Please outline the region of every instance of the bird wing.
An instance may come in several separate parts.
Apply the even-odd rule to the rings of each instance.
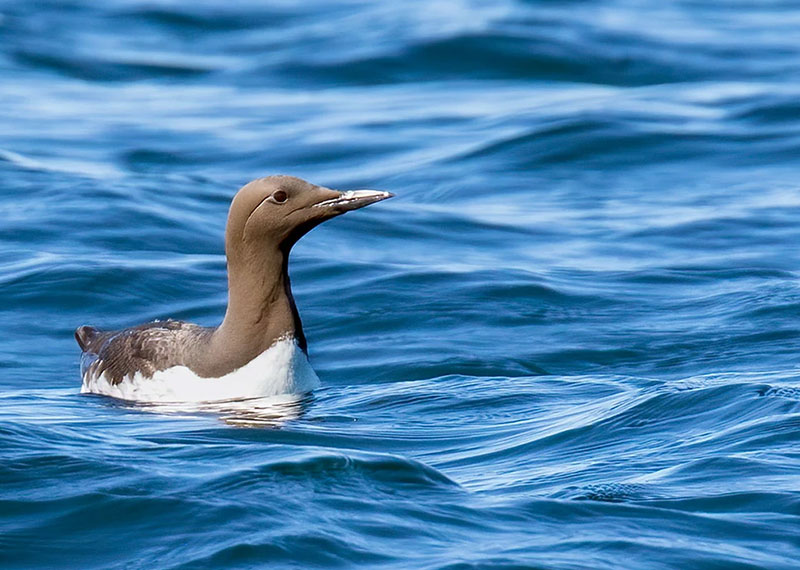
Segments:
[[[102,331],[89,326],[83,326],[76,330],[75,336],[83,351],[81,362],[81,373],[84,378],[96,378],[103,374],[112,385],[120,384],[126,377],[133,377],[137,372],[146,377],[151,377],[155,372],[183,364],[184,356],[184,345],[183,340],[188,332],[203,328],[190,323],[169,320],[153,322],[119,331]]]

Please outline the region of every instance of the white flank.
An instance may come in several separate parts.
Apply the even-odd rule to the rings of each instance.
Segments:
[[[318,387],[320,383],[306,356],[293,339],[282,339],[245,365],[219,378],[201,378],[185,366],[177,366],[155,373],[152,378],[146,378],[137,372],[133,377],[127,376],[118,385],[112,385],[104,375],[94,377],[84,376],[80,393],[94,393],[131,401],[146,402],[190,402],[195,403],[256,398],[288,394],[300,394],[309,392]]]

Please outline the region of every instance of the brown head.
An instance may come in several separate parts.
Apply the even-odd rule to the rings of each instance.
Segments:
[[[229,257],[238,253],[239,248],[250,249],[277,248],[287,253],[300,237],[322,222],[339,215],[391,197],[389,192],[366,190],[342,192],[315,185],[298,178],[289,176],[271,176],[252,181],[239,190],[231,204],[226,231],[226,251]]]
[[[226,252],[228,264],[229,298],[226,315],[215,336],[222,352],[230,352],[231,360],[246,362],[267,348],[279,337],[292,334],[305,352],[306,344],[300,321],[291,292],[288,273],[288,258],[291,248],[303,235],[322,222],[349,211],[392,197],[388,192],[364,190],[342,192],[315,185],[291,176],[271,176],[252,181],[239,190],[231,203],[226,230]]]

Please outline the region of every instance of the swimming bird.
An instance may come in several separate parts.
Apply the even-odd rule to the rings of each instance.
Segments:
[[[291,289],[288,268],[290,249],[303,235],[325,220],[391,197],[392,193],[372,190],[336,191],[289,176],[272,176],[251,181],[237,192],[230,206],[225,234],[228,280],[228,306],[221,324],[216,327],[205,327],[177,320],[156,321],[117,331],[103,331],[85,324],[74,332],[81,351],[82,393],[97,393],[132,401],[193,402],[228,400],[309,392],[319,385],[318,377],[309,364],[306,340]]]

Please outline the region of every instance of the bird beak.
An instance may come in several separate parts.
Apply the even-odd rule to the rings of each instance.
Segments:
[[[395,195],[389,192],[372,190],[352,190],[354,191],[337,192],[338,196],[314,204],[313,208],[323,208],[335,215],[349,211],[358,209],[371,204],[393,197]]]

